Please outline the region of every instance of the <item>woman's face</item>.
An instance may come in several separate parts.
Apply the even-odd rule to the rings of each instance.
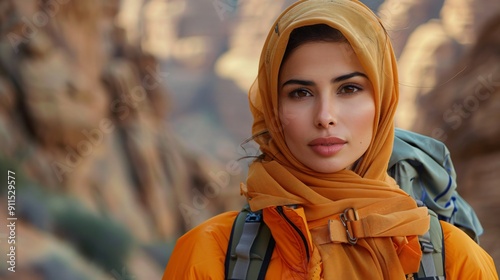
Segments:
[[[281,66],[279,77],[279,114],[287,146],[298,160],[313,170],[324,173],[332,173],[351,167],[365,152],[370,144],[372,138],[375,109],[372,84],[364,73],[362,66],[349,44],[345,43],[321,42],[309,42],[295,48]]]

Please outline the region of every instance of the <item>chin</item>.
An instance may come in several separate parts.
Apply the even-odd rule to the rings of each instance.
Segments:
[[[329,174],[338,172],[344,170],[352,170],[354,163],[351,163],[347,164],[337,162],[337,161],[333,162],[326,160],[322,159],[324,160],[320,160],[316,161],[310,163],[312,164],[306,164],[306,166],[315,171],[320,173]]]
[[[310,168],[315,171],[321,173],[329,174],[331,173],[335,173],[342,170],[346,169],[346,167],[341,168],[339,167],[331,166],[333,167],[317,166],[311,166]]]

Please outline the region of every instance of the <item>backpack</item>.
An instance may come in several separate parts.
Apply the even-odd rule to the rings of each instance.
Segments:
[[[265,279],[265,275],[275,246],[275,242],[268,227],[263,221],[262,211],[252,212],[249,206],[245,205],[236,218],[232,228],[225,261],[225,279],[237,280],[250,279],[257,279],[261,280]],[[417,275],[407,275],[407,279],[424,280],[445,280],[444,258],[445,260],[443,234],[438,217],[431,209],[429,211],[431,222],[429,231],[418,238],[423,252],[419,270]]]
[[[444,242],[443,233],[439,220],[443,220],[451,223],[462,229],[472,238],[478,242],[478,237],[483,230],[473,209],[456,191],[456,175],[446,146],[441,142],[426,136],[396,128],[393,152],[389,163],[388,174],[395,179],[400,187],[417,201],[418,206],[427,206],[431,220],[429,232],[419,237],[422,253],[422,257],[418,273],[407,275],[407,279],[434,279],[438,280],[445,279]],[[225,279],[264,279],[274,248],[275,242],[267,225],[263,222],[262,211],[252,212],[247,204],[237,216],[233,225],[228,245],[225,262]]]

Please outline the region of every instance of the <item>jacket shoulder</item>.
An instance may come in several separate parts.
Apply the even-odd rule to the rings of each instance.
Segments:
[[[178,239],[171,255],[162,279],[224,279],[224,265],[225,257],[233,223],[238,213],[239,212],[226,212],[216,216],[206,221],[189,231]]]
[[[493,260],[490,255],[463,231],[453,225],[443,221],[440,221],[443,230],[445,254],[445,259],[446,279],[498,279],[498,275]]]

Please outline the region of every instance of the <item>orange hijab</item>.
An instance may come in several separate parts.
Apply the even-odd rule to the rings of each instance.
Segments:
[[[413,200],[399,188],[386,171],[392,150],[394,135],[394,125],[393,120],[398,100],[398,83],[396,62],[390,41],[377,17],[361,2],[353,0],[310,0],[297,2],[282,13],[269,32],[261,54],[258,76],[249,92],[250,108],[254,118],[252,132],[265,157],[263,161],[255,161],[250,167],[247,183],[242,189],[252,209],[257,210],[272,206],[297,204],[303,206],[314,243],[313,254],[309,266],[322,266],[324,278],[361,279],[404,279],[404,275],[418,270],[421,253],[416,235],[424,234],[430,225],[426,208],[418,208]],[[294,157],[285,142],[278,112],[278,76],[282,58],[291,32],[294,28],[315,24],[326,24],[342,32],[352,47],[374,87],[375,114],[373,138],[367,151],[354,170],[344,170],[330,174],[319,173],[306,167]],[[354,231],[360,238],[353,247],[345,241],[345,234],[339,221],[339,214],[348,208],[355,208],[358,216]],[[339,236],[335,236],[335,229],[330,228],[333,242],[320,242],[321,229],[327,228],[330,219],[337,226]]]

